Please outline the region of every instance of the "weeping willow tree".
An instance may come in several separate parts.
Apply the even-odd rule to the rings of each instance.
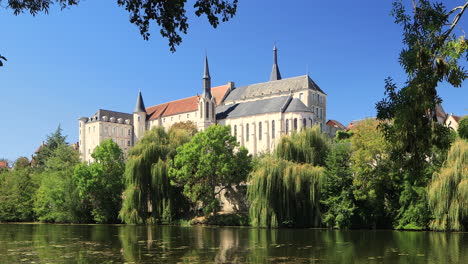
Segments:
[[[136,224],[162,222],[171,222],[182,206],[183,208],[184,200],[177,189],[171,186],[168,176],[169,163],[174,157],[176,148],[184,143],[189,141],[190,136],[188,132],[180,129],[174,129],[167,133],[160,126],[147,132],[132,149],[129,150],[125,171],[125,180],[126,188],[123,194],[123,202],[119,217],[126,223]]]
[[[321,133],[320,127],[316,126],[315,127],[306,129],[298,133],[294,133],[290,136],[285,136],[281,138],[276,150],[276,156],[290,161],[301,163],[307,163],[319,166],[324,166],[326,157],[330,146],[329,140],[325,135]]]
[[[468,141],[461,139],[457,139],[450,149],[446,160],[443,166],[439,172],[434,173],[433,178],[428,187],[428,199],[429,205],[433,212],[434,219],[430,223],[430,228],[436,230],[451,230],[456,231],[465,230],[468,226]]]
[[[273,156],[266,155],[257,162],[249,177],[247,196],[251,205],[249,212],[251,225],[258,227],[279,227],[283,226],[296,227],[304,227],[319,226],[321,222],[320,203],[320,193],[321,183],[324,176],[324,168],[316,165],[323,165],[329,146],[327,138],[321,133],[319,128],[315,127],[290,136],[285,136],[281,139],[276,151]]]

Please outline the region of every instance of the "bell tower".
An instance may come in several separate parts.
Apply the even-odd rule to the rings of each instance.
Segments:
[[[209,71],[208,60],[207,56],[205,56],[204,72],[202,80],[203,92],[199,99],[198,104],[198,118],[199,116],[198,125],[198,130],[202,131],[211,125],[216,123],[215,113],[216,103],[214,98],[211,93],[211,79]]]

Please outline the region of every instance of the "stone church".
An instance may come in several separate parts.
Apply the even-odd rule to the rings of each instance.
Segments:
[[[277,60],[277,50],[276,45],[273,49],[273,65],[269,81],[238,87],[231,82],[221,86],[211,87],[211,80],[207,58],[205,58],[201,90],[202,94],[149,107],[145,107],[141,91],[138,95],[135,108],[132,114],[99,109],[93,116],[79,118],[79,149],[82,160],[92,162],[91,154],[96,146],[103,140],[110,138],[119,145],[125,153],[144,135],[145,131],[157,126],[161,126],[167,129],[176,122],[192,121],[197,125],[199,130],[203,130],[213,124],[230,125],[232,135],[236,137],[240,145],[244,146],[254,155],[272,150],[282,135],[291,133],[310,126],[319,125],[326,131],[326,113],[327,95],[307,74],[300,76],[282,79]]]

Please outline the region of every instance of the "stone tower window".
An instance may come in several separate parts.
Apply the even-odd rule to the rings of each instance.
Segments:
[[[209,112],[209,102],[206,102],[205,107],[206,105],[205,111],[206,109],[205,113],[206,111],[206,118],[208,119],[210,117]]]
[[[261,140],[262,140],[262,122],[259,122],[258,127],[259,134],[258,139]]]
[[[289,132],[289,119],[286,119],[285,124],[285,131],[287,135]]]
[[[272,137],[274,140],[275,136],[275,122],[273,119],[271,123],[272,131]]]
[[[306,118],[303,118],[303,128],[306,128]]]
[[[294,118],[293,124],[293,128],[295,132],[296,130],[297,132],[298,126],[297,118]]]
[[[249,124],[246,124],[246,140],[248,143],[249,139]]]
[[[234,137],[238,138],[237,137],[237,125],[234,125]]]

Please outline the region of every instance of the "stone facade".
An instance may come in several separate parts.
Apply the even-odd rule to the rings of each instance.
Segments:
[[[145,131],[156,126],[161,126],[166,129],[178,122],[192,121],[197,125],[199,130],[204,130],[213,124],[230,125],[233,136],[254,155],[268,152],[274,149],[282,134],[290,134],[303,128],[319,124],[326,133],[327,101],[327,94],[307,75],[282,79],[277,62],[277,51],[275,46],[273,68],[269,81],[235,88],[234,82],[230,82],[225,85],[212,88],[207,58],[205,59],[204,72],[202,80],[202,94],[145,108],[141,91],[138,95],[136,104],[133,114],[129,114],[103,110],[98,110],[94,116],[79,118],[79,128],[80,136],[79,147],[82,160],[92,162],[91,154],[96,146],[104,139],[111,138],[118,143],[125,153],[132,146],[144,135]]]

